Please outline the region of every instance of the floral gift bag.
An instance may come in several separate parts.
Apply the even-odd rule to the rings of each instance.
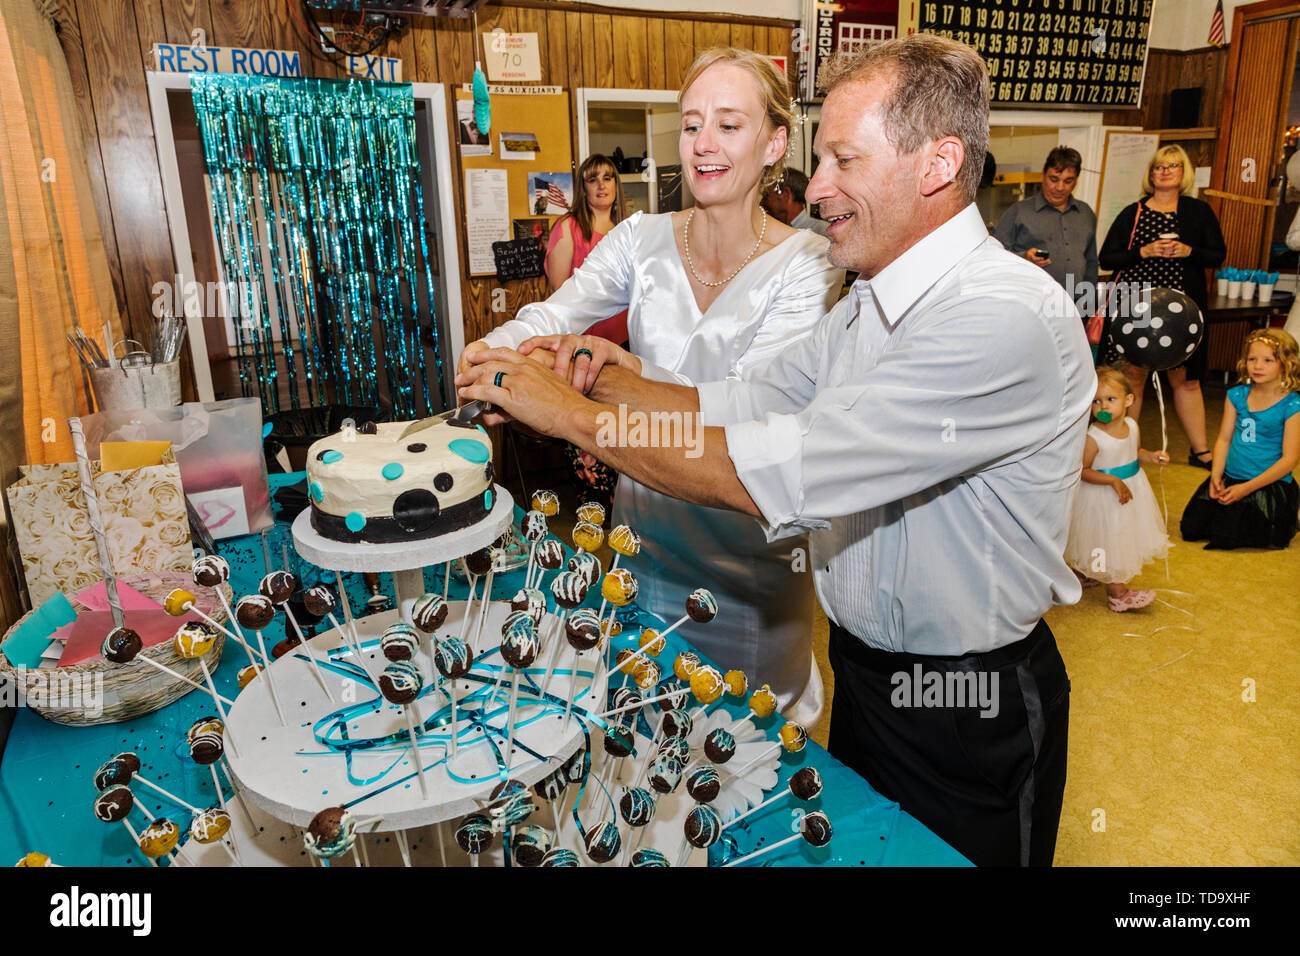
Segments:
[[[21,478],[6,489],[31,601],[36,607],[60,590],[72,596],[103,578],[76,464],[19,466]],[[193,557],[185,500],[174,454],[167,450],[160,465],[102,473],[96,460],[91,465],[113,569],[118,575],[190,568]]]

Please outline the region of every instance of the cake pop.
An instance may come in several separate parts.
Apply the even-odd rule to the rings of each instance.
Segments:
[[[417,665],[409,660],[396,660],[387,665],[379,678],[379,689],[385,700],[398,705],[406,705],[416,700],[423,685],[423,677]]]
[[[193,604],[195,597],[191,592],[179,588],[171,591],[164,599],[164,609],[170,616],[179,616],[185,613],[187,606]]]
[[[722,826],[721,819],[715,810],[706,804],[697,804],[688,814],[684,824],[684,833],[687,843],[697,848],[707,848],[717,841],[721,834]]]
[[[93,812],[98,819],[104,822],[119,822],[126,819],[134,805],[134,796],[128,787],[119,785],[107,788],[98,793],[93,803]]]
[[[605,575],[602,581],[601,590],[603,598],[616,607],[622,607],[635,600],[639,589],[635,576],[628,569],[617,568]]]
[[[689,712],[685,710],[671,710],[663,713],[660,730],[661,735],[666,739],[687,739],[693,731],[693,720]]]
[[[795,773],[790,780],[789,789],[798,799],[806,802],[814,799],[821,794],[823,787],[823,782],[820,774],[816,768],[811,766],[806,766]]]
[[[538,588],[530,588],[519,589],[511,600],[510,606],[513,611],[522,611],[528,614],[533,620],[535,624],[540,625],[546,609],[546,600],[544,595]]]
[[[577,574],[590,586],[594,586],[600,580],[602,571],[601,564],[598,558],[589,552],[572,555],[566,563],[566,569]]]
[[[408,624],[399,621],[388,626],[382,634],[380,644],[383,655],[389,662],[407,661],[411,660],[419,650],[420,638],[415,628]]]
[[[700,665],[700,659],[694,652],[684,651],[678,655],[673,664],[674,675],[680,680],[689,683],[691,676]]]
[[[228,812],[222,808],[216,806],[207,808],[192,818],[190,826],[191,837],[200,844],[209,844],[217,842],[223,839],[229,831],[232,821]]]
[[[522,823],[538,809],[531,797],[528,787],[517,780],[507,779],[494,787],[489,796],[491,802],[486,809],[495,830],[503,830]]]
[[[475,857],[490,848],[493,841],[494,830],[488,817],[482,813],[471,813],[462,819],[455,832],[455,839],[459,847],[465,852]]]
[[[191,621],[182,625],[175,633],[173,640],[174,649],[179,657],[187,659],[198,658],[212,649],[216,639],[216,632],[212,627],[201,621]]]
[[[657,750],[658,754],[666,754],[674,756],[684,765],[688,760],[691,748],[689,740],[678,737],[663,739],[659,744]]]
[[[415,600],[411,612],[412,624],[422,632],[428,634],[434,633],[445,621],[450,611],[447,602],[439,595],[431,593],[425,593]]]
[[[657,658],[666,646],[666,641],[659,635],[658,631],[652,628],[646,628],[641,633],[638,639],[638,647],[648,656]]]
[[[129,784],[135,772],[124,762],[118,758],[113,758],[101,765],[96,771],[93,777],[93,782],[96,789],[101,791],[113,786]]]
[[[153,820],[140,834],[138,844],[141,851],[149,858],[155,860],[169,853],[176,847],[179,840],[180,832],[176,824],[166,817]]]
[[[548,525],[546,516],[538,510],[529,510],[521,521],[521,530],[526,541],[536,544],[544,539],[548,532]]]
[[[270,600],[276,605],[285,605],[291,600],[293,595],[298,589],[298,581],[295,575],[287,571],[281,570],[269,572],[259,583],[259,593]]]
[[[314,816],[304,835],[305,848],[316,857],[322,859],[331,859],[346,853],[354,846],[356,838],[356,820],[346,808],[336,806],[324,809]]]
[[[534,492],[531,497],[531,508],[549,518],[555,516],[559,510],[559,498],[552,490],[541,489]]]
[[[619,759],[627,757],[631,752],[631,745],[625,737],[614,733],[606,733],[603,738],[602,745],[606,754],[613,758]]]
[[[692,693],[699,702],[706,706],[715,702],[721,697],[725,686],[722,676],[714,667],[705,665],[697,668],[690,678],[690,688]]]
[[[734,756],[737,742],[731,732],[724,728],[716,728],[705,737],[704,750],[706,758],[715,764],[724,764]]]
[[[573,851],[566,848],[554,847],[546,853],[541,862],[540,867],[561,868],[574,868],[579,866],[579,859]]]
[[[750,695],[749,706],[754,715],[760,718],[767,718],[776,711],[777,701],[769,686],[765,684]]]
[[[600,864],[607,862],[615,858],[621,848],[621,839],[617,825],[611,821],[604,821],[586,832],[584,842],[588,857],[595,863]]]
[[[579,505],[575,512],[579,521],[586,522],[599,526],[603,524],[606,516],[606,509],[601,503],[594,501],[588,501]]]
[[[188,742],[191,758],[200,765],[212,765],[224,754],[223,725],[221,721],[206,719],[203,728],[198,730],[192,728],[188,738]]]
[[[235,610],[236,619],[240,626],[256,631],[260,631],[266,628],[272,621],[275,615],[274,605],[269,598],[260,594],[242,597],[237,603]]]
[[[564,554],[563,547],[559,541],[553,538],[547,538],[536,545],[536,564],[543,571],[559,569],[564,563]],[[537,582],[540,583],[540,574]]]
[[[627,790],[620,799],[619,804],[620,814],[629,827],[639,828],[648,824],[653,817],[656,806],[656,801],[653,795],[647,789],[638,786]]]
[[[737,670],[728,670],[723,677],[726,693],[731,696],[742,698],[746,695],[748,687],[747,677],[743,671]]]
[[[782,744],[787,751],[793,753],[803,750],[807,742],[807,734],[805,728],[799,724],[791,721],[783,725],[778,733]]]
[[[468,572],[477,576],[485,575],[493,568],[494,558],[491,548],[486,547],[472,552],[461,558]]]
[[[600,637],[600,623],[595,611],[590,608],[578,608],[569,615],[565,625],[567,642],[577,650],[581,651],[590,649],[598,644]]]
[[[207,554],[193,561],[191,572],[195,583],[203,587],[214,588],[229,580],[230,568],[228,563],[223,557],[213,554]]]
[[[106,636],[101,646],[102,655],[112,663],[125,664],[136,658],[143,646],[142,641],[138,633],[129,627],[122,626],[113,628]]]
[[[563,773],[563,766],[539,780],[532,788],[536,795],[548,801],[553,801],[559,798],[568,786],[567,776]]]
[[[639,553],[641,546],[641,537],[627,525],[619,524],[611,531],[608,537],[610,548],[619,555],[634,556]]]
[[[677,755],[672,753],[661,753],[656,756],[647,779],[652,789],[661,794],[667,794],[675,791],[680,782],[683,771],[683,764]]]
[[[26,854],[14,864],[15,868],[41,868],[54,867],[55,865],[51,859],[46,855],[42,853],[33,851]]]
[[[580,521],[574,527],[572,534],[572,539],[576,548],[589,552],[598,549],[604,541],[604,534],[602,529],[597,525],[584,521]]]
[[[568,609],[576,608],[585,599],[589,586],[579,573],[567,571],[558,575],[552,583],[551,590],[556,602],[561,608]]]
[[[696,768],[687,776],[686,781],[687,793],[700,804],[710,804],[719,794],[721,787],[721,779],[714,766],[704,765]]]
[[[440,675],[446,680],[451,682],[450,686],[442,685],[449,698],[451,707],[450,735],[452,755],[457,754],[458,744],[457,717],[457,690],[454,682],[469,672],[472,666],[472,657],[467,644],[458,637],[448,637],[438,642],[434,654],[434,664]]]
[[[685,707],[689,694],[689,687],[675,685],[665,681],[656,690],[657,708],[662,712],[670,710],[680,710]]]
[[[638,868],[669,868],[670,864],[665,854],[658,849],[646,847],[637,850],[632,854],[631,866]]]
[[[686,611],[690,618],[699,623],[708,623],[714,619],[718,612],[718,606],[715,596],[705,588],[698,588],[689,595],[686,601]]]
[[[552,847],[551,835],[545,828],[535,825],[525,825],[517,829],[513,834],[510,842],[514,860],[518,865],[526,867],[538,867]]]
[[[237,680],[241,691],[258,676],[262,669],[256,664],[250,664],[240,669],[237,674]]]
[[[302,601],[306,612],[316,618],[324,618],[331,614],[338,606],[338,599],[333,589],[323,584],[316,584],[304,590],[302,594]]]

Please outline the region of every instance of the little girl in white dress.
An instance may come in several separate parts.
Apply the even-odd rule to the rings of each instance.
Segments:
[[[1140,448],[1138,423],[1124,415],[1135,400],[1126,375],[1114,368],[1098,368],[1098,390],[1091,409],[1096,422],[1088,429],[1081,478],[1074,503],[1065,558],[1087,586],[1101,581],[1107,584],[1109,610],[1119,612],[1145,607],[1154,601],[1155,591],[1129,589],[1127,583],[1148,562],[1165,557],[1171,544],[1151,486],[1139,465],[1165,465],[1170,460],[1165,452],[1150,452]]]

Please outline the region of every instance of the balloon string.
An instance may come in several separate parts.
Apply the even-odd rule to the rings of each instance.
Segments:
[[[1160,380],[1159,372],[1153,372],[1152,377],[1159,407],[1161,423],[1161,452],[1167,455],[1167,431],[1166,412]],[[1164,467],[1160,467],[1159,478],[1164,525],[1167,535],[1169,524],[1169,511],[1168,507],[1164,471]],[[1167,551],[1164,560],[1167,582],[1172,582]]]

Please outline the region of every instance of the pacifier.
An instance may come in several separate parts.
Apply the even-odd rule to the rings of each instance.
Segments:
[[[1102,409],[1095,413],[1095,418],[1103,424],[1112,422],[1114,416],[1108,410]]]

